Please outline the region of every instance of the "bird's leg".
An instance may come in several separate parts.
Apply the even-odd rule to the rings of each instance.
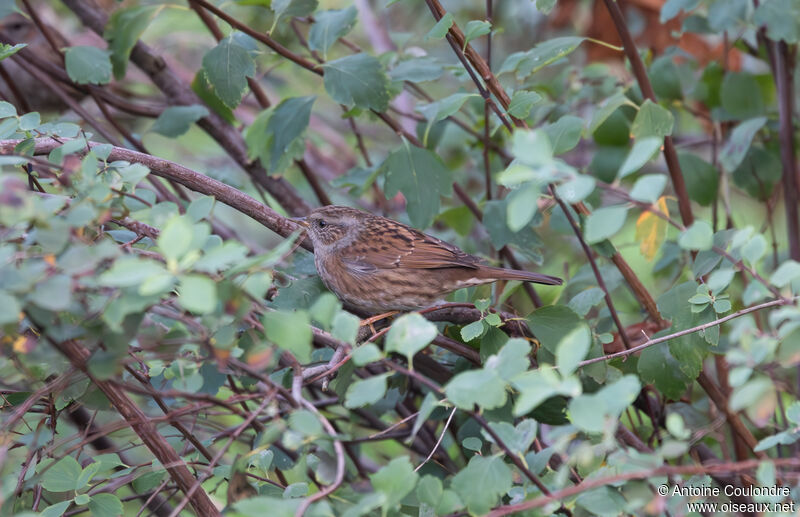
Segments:
[[[373,327],[373,324],[385,318],[387,318],[399,313],[401,311],[391,311],[384,313],[373,316],[363,320],[360,323],[359,327],[369,326],[374,335],[375,331]]]

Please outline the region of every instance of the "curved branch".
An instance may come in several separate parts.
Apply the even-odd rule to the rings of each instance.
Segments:
[[[287,237],[301,227],[250,196],[219,181],[199,173],[174,162],[120,147],[113,147],[108,157],[110,161],[120,160],[147,165],[154,175],[172,180],[198,193],[213,196],[220,201],[257,221],[281,236]],[[57,140],[47,137],[36,138],[34,155],[46,155],[69,139]],[[13,154],[15,146],[22,140],[0,140],[0,154]],[[307,238],[302,245],[309,250],[313,250]],[[101,144],[96,142],[89,142],[87,147],[91,148]]]

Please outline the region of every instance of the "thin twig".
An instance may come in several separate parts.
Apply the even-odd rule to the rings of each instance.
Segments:
[[[443,440],[450,423],[457,409],[454,406],[447,420],[444,425],[439,438],[430,452],[423,462],[418,465],[414,470],[416,473],[423,466],[431,459]]]
[[[749,313],[751,313],[766,308],[792,304],[795,299],[787,299],[781,298],[743,309],[724,317],[710,322],[654,339],[650,339],[644,343],[624,351],[586,360],[578,363],[578,368],[592,364],[630,355],[646,348],[686,335],[705,330],[705,329],[716,326]]]

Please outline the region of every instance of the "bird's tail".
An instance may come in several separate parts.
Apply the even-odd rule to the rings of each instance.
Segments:
[[[501,268],[497,267],[485,266],[481,268],[486,278],[490,278],[500,280],[518,280],[535,283],[549,285],[561,285],[563,280],[557,277],[536,273],[519,270]]]

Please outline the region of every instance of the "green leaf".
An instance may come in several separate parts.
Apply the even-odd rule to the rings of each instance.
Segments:
[[[535,129],[531,130],[518,130],[513,132],[512,139],[512,152],[515,157],[523,163],[534,167],[552,163],[553,161],[553,149],[549,137],[545,131],[541,129]]]
[[[443,482],[438,478],[430,474],[422,477],[417,484],[416,493],[417,499],[430,507],[434,508],[438,505],[443,493]]]
[[[477,452],[481,452],[483,445],[482,440],[474,436],[470,436],[462,440],[462,447],[468,450],[471,450]]]
[[[109,52],[93,46],[74,46],[66,49],[65,54],[65,64],[66,70],[71,80],[78,84],[106,84],[111,81],[112,67],[109,56]]]
[[[656,345],[643,350],[637,364],[637,368],[643,382],[652,384],[667,398],[675,400],[679,399],[686,390],[692,380],[681,370],[681,364],[670,352],[669,347]],[[654,337],[661,337],[657,333]],[[661,335],[668,333],[664,331]]]
[[[358,317],[349,313],[342,311],[337,314],[333,319],[331,332],[332,336],[336,338],[351,344],[354,344],[358,333],[360,321]]]
[[[507,111],[510,115],[520,119],[524,119],[528,117],[532,108],[536,103],[540,102],[543,98],[540,94],[534,91],[519,90],[514,92]]]
[[[462,50],[466,49],[469,42],[479,37],[490,33],[492,29],[491,23],[489,21],[481,20],[471,20],[466,25],[464,29],[464,37],[465,39]]]
[[[428,121],[423,138],[423,143],[427,143],[429,132],[434,123],[444,119],[456,113],[469,98],[478,97],[478,94],[462,93],[457,93],[426,105],[419,106],[415,109],[422,113]]]
[[[729,172],[734,171],[743,160],[749,149],[754,136],[765,124],[767,119],[764,117],[758,117],[742,122],[732,131],[729,139],[720,152],[719,161],[722,166]]]
[[[452,480],[452,487],[459,495],[471,514],[476,515],[486,514],[499,502],[499,498],[512,488],[512,474],[511,470],[500,456],[483,456],[475,455],[470,460],[467,466],[457,473]]]
[[[47,490],[53,492],[62,492],[71,491],[77,489],[77,483],[82,471],[80,464],[71,456],[66,456],[55,463],[51,465],[43,475],[42,480],[42,486]]]
[[[0,119],[2,118],[13,117],[17,115],[17,111],[13,104],[9,103],[5,101],[0,101]]]
[[[760,234],[755,234],[741,249],[741,256],[748,261],[751,266],[755,266],[760,259],[764,256],[767,250],[767,242],[765,237]]]
[[[586,220],[584,234],[587,243],[592,244],[602,241],[609,238],[618,232],[624,225],[629,207],[622,205],[617,206],[604,207],[592,212]]]
[[[199,275],[187,275],[180,278],[179,293],[178,301],[179,305],[188,311],[199,314],[207,314],[211,313],[216,309],[218,301],[216,283],[211,279],[205,276]]]
[[[745,72],[729,72],[725,77],[722,83],[720,96],[722,107],[729,113],[738,119],[747,119],[755,117],[759,117],[765,114],[766,104],[758,82],[752,74]]]
[[[575,312],[565,305],[548,305],[540,308],[534,311],[528,318],[530,329],[546,349],[555,354],[556,348],[561,339],[564,335],[582,324],[583,320]]]
[[[59,311],[67,309],[72,302],[71,279],[66,275],[60,274],[56,274],[39,283],[34,291],[30,293],[29,297],[30,301],[42,308],[54,311]]]
[[[452,193],[452,173],[445,166],[439,157],[429,150],[410,145],[405,141],[403,147],[391,153],[387,158],[383,166],[386,172],[385,192],[388,200],[401,191],[406,199],[406,208],[412,225],[418,228],[427,228],[439,213],[441,195],[448,196]]]
[[[416,83],[419,82],[432,81],[440,78],[444,70],[442,64],[433,57],[426,56],[422,57],[409,59],[399,62],[388,74],[392,81],[407,81]]]
[[[216,95],[226,107],[233,109],[239,104],[247,88],[247,77],[255,77],[255,64],[250,53],[246,48],[239,44],[236,38],[231,35],[222,40],[212,49],[205,54],[202,60],[203,69],[207,80]]]
[[[513,53],[506,58],[497,75],[509,72],[515,72],[518,79],[522,80],[530,75],[568,55],[576,49],[586,39],[582,37],[558,37],[538,44],[533,49],[526,51]]]
[[[366,343],[352,350],[352,361],[357,366],[363,366],[382,359],[383,355],[380,349],[373,343]]]
[[[384,397],[387,387],[387,378],[389,374],[387,373],[358,380],[349,386],[345,398],[344,406],[349,409],[354,409],[366,406],[377,402]]]
[[[88,506],[93,517],[116,517],[123,514],[123,506],[119,498],[115,495],[111,493],[100,493],[92,496]]]
[[[509,230],[515,233],[528,225],[535,215],[537,208],[537,201],[541,193],[540,187],[537,183],[529,182],[514,190],[508,195],[506,205],[506,220]]]
[[[454,22],[453,16],[448,12],[435,24],[425,37],[424,40],[437,39],[441,39],[445,37]]]
[[[72,500],[67,500],[51,505],[46,508],[39,514],[28,513],[24,514],[17,514],[18,516],[25,517],[31,517],[35,515],[38,515],[42,517],[62,517],[66,511],[68,507],[72,504]]]
[[[166,273],[164,266],[160,263],[155,261],[134,256],[126,256],[117,260],[109,270],[101,274],[98,280],[100,285],[108,287],[126,287],[139,285],[150,277]]]
[[[302,363],[311,361],[312,337],[309,314],[305,311],[300,310],[292,312],[276,311],[267,312],[261,317],[266,337],[279,347],[290,352]]]
[[[484,224],[489,234],[493,246],[498,249],[509,243],[513,244],[530,253],[543,246],[542,241],[529,225],[514,233],[507,225],[507,207],[508,199],[498,201],[494,200],[486,203],[484,209]],[[541,260],[534,255],[533,260]]]
[[[782,175],[782,166],[779,154],[779,149],[766,149],[758,145],[753,145],[749,149],[744,158],[739,165],[733,172],[733,182],[740,188],[746,190],[749,195],[763,202],[767,201],[772,195],[775,185],[780,182]]]
[[[39,112],[31,112],[21,116],[19,119],[19,129],[22,131],[29,131],[35,129],[39,126],[41,122],[41,118]],[[17,149],[18,154],[28,154],[20,151],[22,149]]]
[[[418,313],[411,313],[399,317],[392,325],[386,337],[386,352],[396,352],[405,355],[409,364],[412,364],[413,356],[428,345],[439,334],[436,326]]]
[[[690,198],[695,201],[704,206],[708,206],[716,199],[719,179],[719,174],[714,166],[692,153],[684,152],[678,152],[679,163],[685,180],[688,193]]]
[[[732,411],[737,411],[749,408],[764,403],[764,399],[774,394],[775,387],[770,379],[765,377],[757,377],[734,389],[730,397],[730,407]]]
[[[609,117],[618,110],[621,106],[633,104],[625,95],[623,91],[619,91],[602,102],[598,107],[592,118],[588,131],[590,134],[594,134],[600,126],[604,124]]]
[[[583,360],[588,352],[591,344],[591,333],[587,325],[580,325],[564,335],[557,346],[555,355],[557,368],[562,376],[567,376],[575,371],[579,362]]]
[[[323,11],[315,15],[315,21],[311,27],[308,40],[310,49],[323,52],[323,58],[327,60],[327,52],[334,43],[349,32],[355,24],[357,15],[357,9],[353,6],[340,10],[331,10]]]
[[[27,44],[22,43],[13,45],[9,44],[0,44],[0,61],[1,61],[15,54],[27,46]]]
[[[237,120],[232,110],[225,105],[214,90],[208,79],[205,71],[201,68],[196,74],[191,84],[191,88],[205,104],[226,121],[232,124]]]
[[[544,15],[548,15],[556,5],[556,0],[536,0],[536,9]]]
[[[794,280],[800,276],[800,263],[793,260],[787,260],[780,265],[773,273],[770,278],[770,283],[780,288],[782,288],[788,285]]]
[[[681,100],[683,97],[683,89],[681,83],[681,75],[678,67],[674,61],[672,56],[661,56],[654,61],[650,67],[649,72],[650,79],[653,85],[653,89],[656,97],[665,101],[670,101]]]
[[[131,51],[138,40],[147,28],[150,23],[164,7],[163,5],[150,5],[116,9],[112,14],[104,31],[104,37],[109,43],[109,49],[111,53],[111,62],[113,66],[113,72],[116,79],[122,79],[125,75],[127,65]]]
[[[185,216],[173,216],[166,224],[158,236],[157,243],[161,251],[167,260],[178,260],[191,250],[193,241],[193,225],[190,219]]]
[[[269,144],[269,172],[276,172],[281,158],[290,151],[290,146],[302,135],[309,124],[311,109],[316,97],[311,96],[285,99],[275,108],[267,124],[266,131],[266,140]]]
[[[559,197],[568,204],[573,204],[585,200],[594,190],[596,185],[596,181],[594,177],[587,175],[579,175],[561,184],[556,188],[556,192]]]
[[[663,24],[679,15],[681,11],[688,13],[697,7],[699,0],[668,0],[661,6],[660,21]]]
[[[640,108],[631,126],[631,134],[636,140],[647,137],[661,137],[671,135],[674,123],[674,118],[671,112],[647,98]]]
[[[678,240],[679,246],[684,249],[695,250],[708,250],[712,248],[713,244],[713,231],[711,227],[706,221],[699,220],[692,223],[694,224],[681,234]]]
[[[754,21],[756,25],[766,27],[767,36],[771,39],[777,41],[782,40],[789,44],[793,44],[798,43],[800,36],[800,4],[795,0],[766,0],[759,5],[754,14]]]
[[[165,109],[159,116],[151,128],[151,131],[158,133],[171,138],[177,137],[187,132],[192,124],[198,120],[209,115],[209,111],[206,107],[196,104],[188,106],[171,106]]]
[[[279,21],[285,18],[289,18],[301,16],[306,16],[313,13],[317,7],[317,0],[272,0],[271,7],[274,13],[274,20],[269,32],[272,33],[276,27]]]
[[[497,354],[491,355],[485,360],[485,370],[492,371],[503,380],[508,381],[527,370],[530,366],[530,361],[529,357],[531,350],[530,344],[525,340],[521,338],[514,338],[508,340],[502,347]]]
[[[468,324],[461,328],[460,332],[462,339],[466,342],[471,341],[483,335],[486,329],[486,327],[482,319]]]
[[[524,419],[515,426],[507,422],[490,422],[490,426],[513,453],[523,455],[527,452],[531,444],[536,437],[537,429],[537,422],[532,419]]]
[[[544,127],[544,130],[547,134],[551,142],[554,155],[562,154],[572,149],[579,143],[583,128],[583,119],[579,117],[571,115],[564,115],[555,123]]]
[[[655,156],[663,144],[663,137],[649,136],[635,141],[633,146],[619,169],[617,176],[619,178],[623,178],[637,171]]]
[[[459,408],[467,410],[472,410],[476,404],[483,409],[491,409],[503,406],[506,402],[505,383],[494,371],[480,369],[462,372],[452,378],[445,388],[445,392],[449,400]]]
[[[389,100],[389,80],[379,60],[374,57],[364,53],[360,53],[328,62],[323,65],[324,71],[324,83],[325,89],[334,101],[348,106],[353,105],[365,109],[371,109],[381,113],[387,109]]]
[[[640,201],[650,203],[655,203],[661,195],[667,183],[667,176],[663,174],[652,174],[640,177],[636,182],[630,193],[631,198]]]
[[[323,434],[323,428],[321,422],[313,412],[303,409],[292,411],[289,417],[289,427],[294,430],[306,436],[319,436]]]
[[[416,485],[419,477],[410,462],[408,456],[402,456],[391,460],[388,464],[381,468],[377,473],[370,475],[370,480],[373,488],[378,492],[383,494],[386,498],[386,502],[383,508],[394,508],[402,501],[405,496],[412,492]]]
[[[568,305],[574,312],[580,316],[585,317],[591,308],[599,304],[603,300],[605,295],[602,289],[598,287],[591,287],[591,288],[583,290],[578,293],[569,301]]]
[[[18,321],[19,315],[21,308],[19,301],[14,297],[2,290],[0,290],[0,307],[4,307],[0,314],[0,326]]]
[[[707,282],[707,286],[715,296],[720,293],[728,287],[732,281],[735,275],[735,270],[731,268],[723,268],[715,271],[710,275]]]

